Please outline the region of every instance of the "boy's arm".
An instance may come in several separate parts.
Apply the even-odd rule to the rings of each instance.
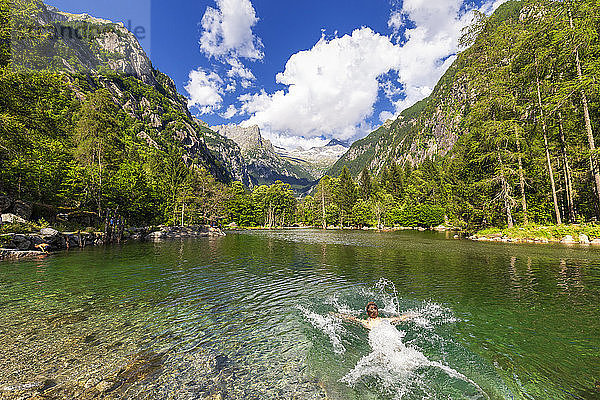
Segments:
[[[332,313],[334,312],[330,313],[330,314],[347,321],[357,323],[363,325],[365,325],[364,324],[363,320],[361,320],[351,315],[339,313]]]
[[[413,313],[405,313],[400,316],[388,318],[384,318],[391,323],[397,323],[405,321],[415,317],[416,315]]]

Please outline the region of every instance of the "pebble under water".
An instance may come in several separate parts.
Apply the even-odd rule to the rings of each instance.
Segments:
[[[145,243],[63,252],[38,260],[0,263],[0,399],[557,399],[600,399],[600,249],[580,246],[518,245],[450,240],[448,235],[431,232],[404,232],[386,233],[351,231],[290,230],[230,232],[226,237]],[[411,313],[412,319],[393,325],[386,323],[371,331],[340,319],[336,312],[365,318],[364,305],[375,300],[383,317]]]

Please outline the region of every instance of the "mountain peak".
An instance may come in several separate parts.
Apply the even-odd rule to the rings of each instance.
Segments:
[[[274,151],[273,147],[270,141],[262,137],[259,127],[255,125],[248,127],[244,127],[233,124],[226,125],[223,125],[211,127],[211,129],[223,136],[227,137],[237,143],[240,147],[243,153],[246,153],[258,149],[263,149],[272,152]]]
[[[339,145],[345,147],[345,148],[349,148],[350,146],[347,141],[342,141],[334,138],[330,140],[325,147],[327,147]]]

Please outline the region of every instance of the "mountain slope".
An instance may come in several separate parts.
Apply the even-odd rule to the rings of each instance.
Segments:
[[[0,1],[3,22],[0,36],[0,191],[30,201],[53,206],[72,207],[100,211],[107,206],[118,207],[132,220],[149,221],[169,213],[181,192],[187,189],[185,181],[190,173],[204,169],[220,182],[228,182],[235,178],[221,154],[207,149],[206,130],[189,114],[186,98],[178,93],[172,79],[155,69],[133,34],[122,25],[88,16],[65,13],[36,1]],[[182,162],[188,170],[179,169]]]
[[[349,150],[329,169],[328,174],[332,176],[339,175],[344,165],[348,167],[353,176],[357,176],[365,166],[374,173],[380,172],[384,165],[389,165],[392,160],[400,164],[410,163],[414,166],[421,164],[426,158],[433,159],[447,155],[464,131],[461,124],[469,108],[469,104],[473,94],[468,87],[469,78],[464,72],[463,68],[471,55],[471,51],[467,49],[459,55],[437,84],[430,96],[402,112],[397,119],[388,121],[366,137],[353,143]],[[512,18],[517,22],[524,2],[512,0],[501,5],[488,21],[492,24]]]
[[[296,148],[292,150],[288,150],[281,148],[276,148],[279,154],[287,157],[300,160],[305,162],[307,171],[316,179],[321,178],[349,148],[349,145],[333,138],[327,145],[319,147],[313,147],[309,149]]]
[[[244,127],[231,124],[212,127],[210,128],[220,135],[233,141],[239,146],[242,156],[245,161],[252,185],[270,184],[278,180],[291,185],[296,191],[301,193],[310,188],[316,178],[309,173],[307,163],[303,160],[298,159],[279,153],[269,140],[262,137],[258,126]]]
[[[149,136],[153,141],[159,144],[168,138],[167,142],[173,141],[184,150],[189,161],[197,162],[209,170],[217,179],[226,182],[232,179],[232,175],[206,146],[202,138],[202,129],[191,116],[187,108],[187,99],[178,93],[172,80],[166,75],[155,69],[134,35],[121,24],[83,14],[71,14],[46,5],[38,1],[28,1],[29,8],[26,14],[13,14],[13,29],[24,30],[28,33],[11,41],[11,67],[14,72],[27,73],[60,73],[71,90],[74,98],[82,101],[88,92],[104,87],[111,93],[116,104],[139,124],[137,134],[142,132],[141,137]]]

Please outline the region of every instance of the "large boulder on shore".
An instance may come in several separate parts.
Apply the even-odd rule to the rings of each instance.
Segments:
[[[19,234],[15,234],[12,238],[12,242],[13,246],[12,247],[17,249],[20,250],[28,250],[32,247],[32,243],[27,236]]]
[[[145,240],[156,240],[182,238],[191,238],[213,236],[224,236],[225,234],[219,228],[215,228],[208,226],[197,225],[195,226],[161,226],[160,230],[151,232],[145,236]]]
[[[44,228],[40,230],[40,235],[46,237],[54,237],[58,235],[59,235],[59,231],[55,229],[51,228]]]
[[[590,241],[588,236],[584,234],[580,234],[579,237],[579,243],[584,244],[590,244]]]
[[[0,248],[0,261],[5,260],[16,260],[23,259],[27,258],[40,257],[45,255],[45,253],[38,251],[20,250],[10,249],[6,249]]]
[[[9,210],[11,207],[13,203],[12,199],[9,197],[4,195],[0,195],[0,214],[5,212]]]
[[[574,238],[570,235],[567,235],[561,239],[560,242],[560,243],[565,244],[574,244],[575,242]]]
[[[150,232],[146,237],[146,240],[155,240],[162,239],[167,237],[167,235],[165,232],[161,231]]]
[[[11,209],[12,213],[28,221],[31,217],[33,208],[31,204],[28,203],[21,200],[15,200],[13,204]]]

